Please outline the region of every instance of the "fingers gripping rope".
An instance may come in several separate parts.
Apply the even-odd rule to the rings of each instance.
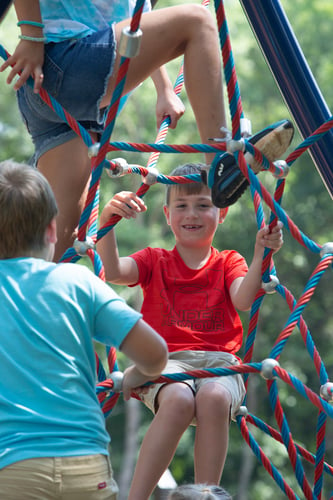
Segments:
[[[240,409],[237,418],[237,423],[246,442],[286,496],[293,499],[297,497],[258,445],[248,429],[247,423],[251,423],[285,446],[299,483],[306,498],[320,498],[320,470],[332,476],[332,468],[319,453],[324,444],[323,426],[318,427],[318,441],[316,454],[311,454],[293,442],[277,391],[277,380],[289,385],[318,409],[320,413],[319,425],[323,417],[332,419],[333,384],[329,380],[326,370],[301,313],[307,306],[323,274],[332,267],[333,255],[333,243],[329,242],[321,246],[310,239],[300,230],[281,207],[281,203],[287,175],[293,163],[318,140],[333,127],[333,119],[328,120],[284,160],[269,161],[247,138],[251,133],[249,125],[245,125],[241,100],[234,64],[223,4],[217,1],[216,8],[232,121],[232,137],[222,144],[216,143],[204,145],[164,145],[167,127],[167,120],[162,124],[155,144],[146,144],[109,142],[113,129],[119,101],[129,63],[128,59],[134,55],[140,46],[140,34],[138,30],[140,6],[136,12],[130,30],[124,33],[121,68],[105,125],[105,130],[100,143],[94,143],[87,132],[52,98],[42,88],[41,97],[83,140],[88,147],[92,163],[92,179],[85,209],[80,220],[79,238],[64,259],[75,261],[86,255],[93,260],[96,274],[102,275],[102,265],[95,250],[95,244],[120,218],[113,219],[105,228],[89,230],[97,217],[98,191],[101,173],[105,167],[113,178],[128,174],[140,175],[144,184],[138,192],[143,195],[155,183],[201,182],[199,178],[194,176],[178,179],[165,176],[149,167],[155,167],[159,153],[183,153],[228,151],[237,157],[239,168],[250,184],[258,227],[264,223],[263,202],[271,211],[271,224],[281,219],[286,229],[297,242],[320,257],[320,261],[306,284],[304,292],[297,301],[277,278],[271,252],[265,252],[263,264],[263,287],[254,301],[251,311],[244,363],[236,367],[217,369],[213,372],[202,370],[196,372],[161,376],[159,381],[170,383],[186,378],[224,376],[241,373],[247,382],[249,375],[261,374],[267,381],[267,387],[272,408],[276,416],[280,432],[274,430],[249,413],[245,404]],[[261,363],[250,362],[257,329],[260,307],[266,295],[276,291],[286,302],[290,310],[290,315],[283,330],[278,337],[268,358]],[[315,366],[319,381],[319,395],[309,389],[295,377],[280,366],[278,360],[294,328],[298,327],[306,348]],[[111,374],[109,380],[100,368],[99,381],[96,388],[103,412],[107,416],[115,405],[121,391],[122,375],[118,371],[114,349],[110,349],[108,358]],[[109,161],[105,159],[107,153],[115,150],[152,152],[147,168],[129,165],[122,158]],[[269,169],[277,181],[274,197],[271,196],[245,161],[244,154],[253,155],[265,171]],[[306,477],[299,457],[303,457],[316,467],[315,475],[316,479],[313,492]],[[180,71],[175,88],[176,93],[181,91],[183,76]],[[5,60],[9,55],[0,45],[0,56]]]

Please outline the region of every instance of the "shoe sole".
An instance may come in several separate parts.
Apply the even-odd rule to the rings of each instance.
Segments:
[[[216,157],[208,174],[208,184],[212,191],[212,200],[215,205],[220,208],[225,208],[235,203],[240,196],[244,193],[249,184],[247,180],[236,163],[234,156],[228,153],[223,153],[220,157]],[[256,146],[269,161],[274,161],[280,158],[285,152],[290,145],[294,134],[294,128],[292,124],[289,120],[282,120],[264,129],[248,139],[250,143]],[[262,170],[262,165],[254,159],[253,155],[249,153],[245,153],[245,158],[248,163],[256,174]]]
[[[289,120],[282,120],[264,129],[249,139],[250,143],[256,146],[267,159],[272,162],[280,158],[285,152],[290,145],[294,135],[294,128],[292,124]],[[256,174],[262,170],[262,163],[257,162],[250,153],[245,153],[244,157]]]

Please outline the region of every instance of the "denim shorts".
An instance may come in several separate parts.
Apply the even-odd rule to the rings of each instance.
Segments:
[[[44,75],[43,88],[88,131],[100,132],[104,129],[103,120],[104,110],[100,109],[100,103],[105,93],[109,78],[112,73],[115,59],[116,45],[114,26],[77,40],[72,39],[57,43],[49,43],[45,45],[45,56],[43,69]],[[33,90],[29,84],[25,84],[17,93],[18,103],[21,114],[34,143],[36,159],[49,150],[74,138],[76,134],[67,123],[62,120]]]
[[[188,372],[196,370],[211,368],[227,368],[239,364],[238,358],[231,353],[211,351],[177,351],[169,354],[169,360],[163,372],[165,374]],[[231,417],[234,419],[243,401],[245,394],[245,388],[242,375],[235,373],[234,375],[200,378],[184,380],[183,382],[191,388],[194,394],[204,385],[212,382],[217,383],[225,387],[231,395]],[[165,384],[154,384],[147,393],[140,394],[140,398],[149,409],[155,414],[157,410],[157,396],[160,390]],[[194,418],[192,425],[197,424]]]

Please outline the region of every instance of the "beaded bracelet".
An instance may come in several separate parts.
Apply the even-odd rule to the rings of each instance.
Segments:
[[[44,24],[40,22],[26,20],[22,20],[18,22],[17,21],[17,26],[19,27],[23,25],[28,25],[40,28],[44,28]]]
[[[19,35],[19,39],[27,41],[38,42],[44,42],[46,41],[46,37],[35,37],[23,35]]]

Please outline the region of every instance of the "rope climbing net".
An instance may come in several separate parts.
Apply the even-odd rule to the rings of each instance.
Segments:
[[[333,127],[333,118],[326,121],[293,151],[284,161],[270,162],[243,135],[242,125],[244,116],[223,2],[215,0],[215,10],[219,32],[232,126],[231,140],[224,143],[179,145],[165,145],[169,122],[169,117],[163,121],[154,143],[145,144],[110,141],[123,91],[130,60],[137,50],[137,39],[144,0],[137,0],[130,27],[123,32],[123,39],[121,43],[121,59],[114,91],[105,121],[105,126],[99,142],[94,142],[86,130],[52,97],[42,88],[39,95],[82,139],[88,147],[91,163],[91,180],[85,206],[80,219],[77,239],[72,247],[62,257],[62,262],[76,262],[84,256],[91,260],[95,273],[105,281],[103,264],[95,248],[97,242],[117,224],[122,217],[114,216],[102,227],[98,228],[99,191],[102,172],[105,168],[112,178],[132,174],[140,175],[142,182],[136,194],[142,198],[153,184],[173,184],[202,181],[198,175],[172,177],[159,173],[156,166],[161,153],[188,153],[229,151],[232,143],[232,151],[242,172],[249,181],[258,229],[265,225],[264,203],[271,212],[269,223],[271,227],[281,220],[285,228],[298,243],[320,257],[319,261],[298,299],[279,281],[270,249],[266,249],[262,265],[262,286],[255,299],[251,309],[243,364],[234,367],[211,369],[161,376],[158,382],[173,382],[199,377],[225,376],[237,373],[243,374],[247,388],[250,374],[260,374],[266,381],[270,403],[278,426],[278,431],[247,411],[246,398],[236,418],[236,422],[245,441],[285,495],[290,499],[299,498],[264,452],[250,431],[249,423],[284,446],[298,483],[306,499],[321,499],[325,474],[333,476],[333,467],[325,462],[325,436],[327,420],[333,418],[333,386],[302,314],[309,303],[323,274],[333,265],[333,242],[319,245],[306,236],[289,217],[282,207],[282,199],[289,169],[298,158]],[[289,385],[318,410],[316,449],[313,454],[294,442],[277,388],[279,380]],[[258,326],[259,315],[265,296],[276,291],[285,301],[290,313],[283,329],[278,336],[267,359],[260,362],[253,362],[253,352]],[[319,381],[319,392],[314,392],[296,377],[281,367],[279,360],[286,343],[297,326],[306,349],[314,365]],[[100,358],[96,355],[98,381],[96,390],[104,415],[108,416],[117,402],[121,386],[121,374],[119,374],[115,349],[110,347],[106,352],[110,374],[106,373]],[[244,152],[251,153],[262,166],[262,170],[269,170],[276,179],[274,194],[270,194],[246,162]],[[146,166],[130,165],[122,158],[111,160],[106,159],[107,153],[119,151],[151,152]],[[314,466],[314,481],[311,487],[303,464],[304,460]],[[177,96],[181,91],[183,86],[183,67],[181,66],[174,87]],[[0,44],[0,56],[7,60],[8,54]],[[209,2],[205,0],[203,4],[207,7]],[[237,141],[241,148],[234,147]]]

